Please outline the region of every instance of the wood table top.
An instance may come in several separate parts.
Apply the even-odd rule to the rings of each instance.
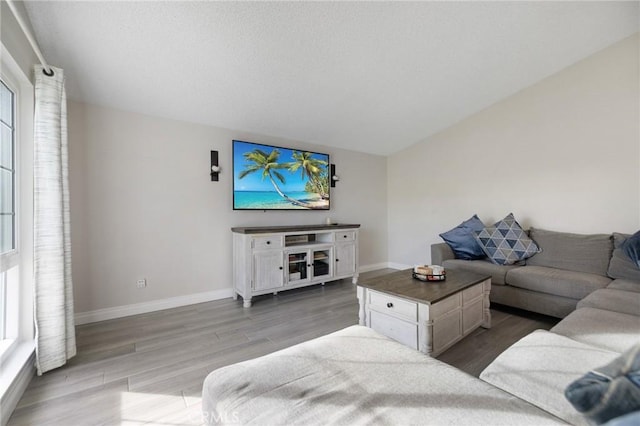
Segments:
[[[232,227],[231,229],[233,233],[252,234],[272,233],[295,232],[301,232],[312,231],[345,229],[354,228],[359,228],[361,224],[357,224],[335,223],[337,224],[299,225],[273,226],[238,227]]]
[[[412,268],[391,273],[359,282],[358,286],[397,296],[416,301],[420,303],[433,304],[449,296],[481,282],[492,277],[489,275],[480,274],[465,271],[451,270],[446,270],[446,280],[442,281],[421,281],[412,277]]]

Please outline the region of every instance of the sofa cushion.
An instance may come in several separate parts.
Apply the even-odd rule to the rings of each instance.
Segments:
[[[490,298],[491,304],[501,304],[539,313],[558,318],[564,318],[576,309],[577,300],[575,299],[548,294],[519,288],[508,285],[491,286]]]
[[[640,343],[640,317],[606,310],[584,307],[573,312],[557,324],[550,331],[583,343],[620,353],[625,351],[634,344]]]
[[[492,262],[501,265],[511,265],[526,259],[540,250],[536,244],[521,227],[515,219],[512,212],[503,219],[497,222],[491,227],[487,227],[480,231],[476,231],[474,234],[480,246]]]
[[[476,240],[473,233],[475,231],[480,231],[485,228],[483,222],[474,214],[471,218],[463,222],[456,227],[439,235],[451,248],[458,259],[472,260],[485,258],[486,255]]]
[[[529,402],[558,417],[574,425],[587,425],[589,421],[580,413],[564,398],[564,391],[569,384],[580,377],[587,371],[607,363],[616,358],[620,354],[575,341],[567,337],[543,330],[536,330],[518,341],[500,355],[481,373],[480,378],[493,385]]]
[[[627,291],[636,292],[640,293],[640,281],[629,280],[625,279],[615,279],[606,287],[609,289],[614,289]]]
[[[640,345],[635,345],[620,356],[606,365],[594,369],[569,385],[565,392],[567,398],[577,410],[583,413],[599,425],[617,417],[632,413],[640,408]]]
[[[581,299],[596,290],[606,287],[611,281],[609,278],[594,274],[566,270],[539,266],[525,266],[520,268],[507,271],[506,284],[516,287],[575,299]]]
[[[613,233],[614,247],[613,253],[608,268],[608,275],[612,278],[619,278],[633,280],[640,282],[640,269],[628,256],[623,250],[622,247],[624,243],[630,236],[625,234]]]
[[[530,235],[538,244],[542,251],[527,260],[527,265],[557,268],[566,270],[596,274],[606,276],[613,248],[610,235],[600,234],[587,235],[553,231],[531,228]]]
[[[258,358],[221,368],[209,374],[203,385],[202,403],[204,418],[211,424],[217,424],[216,420],[225,415],[233,424],[276,425],[321,425],[332,424],[355,425],[394,424],[493,424],[497,425],[542,424],[560,424],[559,420],[530,404],[444,363],[389,339],[366,327],[352,326],[334,333]]]
[[[487,260],[477,260],[471,261],[455,259],[443,261],[444,269],[453,269],[479,273],[484,275],[489,274],[492,278],[492,285],[505,285],[505,277],[508,271],[515,268],[519,268],[521,266],[513,265],[497,265],[492,263]]]
[[[589,307],[640,316],[640,293],[606,288],[595,291],[580,301],[577,306],[578,308]]]

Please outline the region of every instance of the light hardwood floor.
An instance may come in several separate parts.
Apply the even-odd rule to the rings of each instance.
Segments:
[[[33,379],[9,421],[9,425],[182,425],[201,424],[200,411],[201,386],[206,375],[216,368],[259,356],[356,324],[358,308],[355,290],[349,279],[257,298],[251,308],[243,309],[241,300],[235,301],[228,299],[85,325],[77,327],[78,355],[63,367]],[[479,329],[439,356],[439,359],[476,376],[503,350],[521,337],[538,328],[550,329],[557,321],[552,318],[504,309],[492,309],[493,327],[489,330]],[[381,270],[360,275],[362,279],[391,271]]]

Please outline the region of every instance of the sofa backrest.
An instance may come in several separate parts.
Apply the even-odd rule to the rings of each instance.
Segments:
[[[626,279],[640,282],[640,268],[625,254],[621,248],[621,246],[630,235],[617,233],[613,233],[614,244],[614,248],[608,270],[608,276],[615,279]]]
[[[605,234],[592,234],[588,235],[551,231],[531,228],[529,233],[531,237],[543,251],[526,260],[526,264],[529,265],[550,267],[580,272],[591,273],[606,276],[613,249],[613,245],[611,235]]]

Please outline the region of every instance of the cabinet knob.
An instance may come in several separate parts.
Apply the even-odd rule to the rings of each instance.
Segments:
[[[336,262],[339,262],[339,259],[336,259]]]
[[[307,267],[311,267],[312,265],[311,264],[307,264]]]
[[[270,241],[266,241],[266,244],[269,245],[270,245],[271,242]]]
[[[393,303],[389,302],[388,302],[386,306],[389,308],[392,308],[393,307]]]
[[[281,266],[280,265],[279,270],[283,270],[283,267]]]
[[[343,238],[347,238],[347,235],[343,235]]]

